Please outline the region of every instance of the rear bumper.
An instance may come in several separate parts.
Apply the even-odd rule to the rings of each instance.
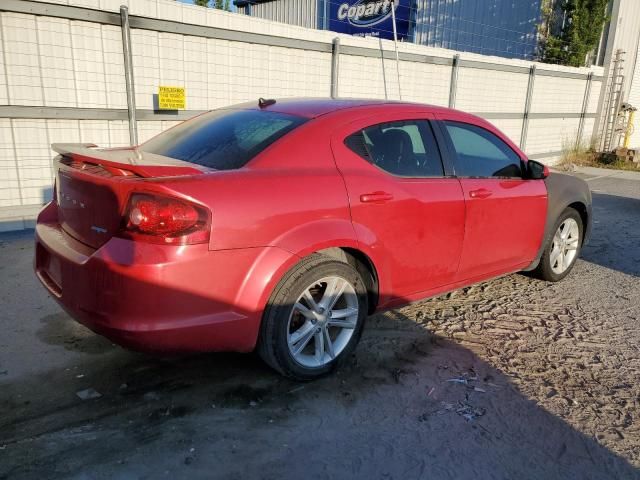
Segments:
[[[271,247],[216,251],[209,251],[207,245],[171,246],[148,244],[114,237],[95,251],[69,237],[45,208],[38,221],[35,236],[36,246],[35,271],[44,286],[72,317],[92,330],[123,346],[137,350],[162,352],[209,351],[251,351],[256,343],[265,295],[279,262],[285,263],[291,254]],[[256,268],[257,263],[269,262],[269,267]]]

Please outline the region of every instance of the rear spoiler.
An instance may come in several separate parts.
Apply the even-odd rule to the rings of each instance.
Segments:
[[[97,144],[87,143],[51,143],[51,149],[58,153],[62,155],[67,155],[73,153],[77,153],[80,151],[91,150],[89,149],[97,148]]]
[[[212,170],[188,162],[142,151],[134,147],[99,149],[96,144],[86,143],[53,143],[50,149],[63,156],[79,162],[102,166],[106,168],[113,169],[112,173],[123,176],[129,176],[133,174],[140,177],[156,177],[190,175],[205,173]]]

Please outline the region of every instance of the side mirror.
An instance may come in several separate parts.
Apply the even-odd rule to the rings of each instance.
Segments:
[[[549,168],[545,165],[541,163],[534,160],[527,160],[527,179],[544,179],[548,177],[550,172],[549,173]]]

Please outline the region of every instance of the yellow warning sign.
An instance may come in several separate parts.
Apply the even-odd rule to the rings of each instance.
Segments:
[[[184,87],[163,86],[159,86],[158,101],[159,110],[171,110],[186,109],[186,96]]]

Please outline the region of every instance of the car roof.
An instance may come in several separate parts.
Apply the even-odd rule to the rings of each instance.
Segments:
[[[283,99],[276,99],[275,103],[271,103],[261,108],[258,101],[244,103],[230,108],[245,108],[260,109],[310,118],[314,118],[337,111],[351,109],[361,107],[384,106],[392,106],[402,108],[412,109],[419,108],[434,112],[437,111],[449,110],[447,108],[424,104],[409,102],[375,99],[345,98],[336,99],[324,98],[287,98]]]

